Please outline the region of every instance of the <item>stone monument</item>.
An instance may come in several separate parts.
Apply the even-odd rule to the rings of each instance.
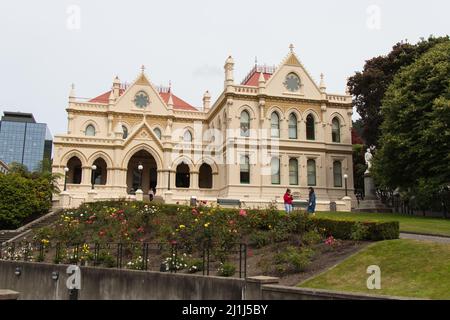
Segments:
[[[365,161],[367,165],[367,168],[364,174],[364,187],[365,195],[364,199],[367,200],[375,200],[377,199],[375,191],[375,187],[373,179],[370,170],[372,166],[372,162],[373,156],[371,152],[374,148],[375,147],[370,147],[372,148],[367,148],[367,150],[365,154]]]

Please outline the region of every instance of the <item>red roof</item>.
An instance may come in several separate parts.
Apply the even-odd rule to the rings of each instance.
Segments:
[[[263,74],[265,81],[267,81],[275,71],[276,67],[275,66],[261,65],[255,65],[250,71],[241,83],[241,85],[254,86],[258,86],[259,82],[259,78],[261,73]]]
[[[172,98],[174,106],[175,109],[186,110],[194,111],[198,111],[197,109],[180,98],[176,96],[172,93]],[[159,92],[160,95],[166,104],[168,104],[170,93],[168,92]]]
[[[111,91],[111,90],[107,92],[88,101],[88,102],[101,103],[107,103],[109,102],[109,98]],[[119,89],[119,96],[120,96],[124,93],[125,89]]]
[[[198,111],[198,109],[197,109],[172,93],[172,98],[175,110],[176,109],[183,110]],[[108,91],[101,95],[89,100],[89,102],[99,103],[103,103],[107,104],[109,102],[109,98],[111,91]],[[169,98],[169,92],[159,92],[160,96],[167,105]],[[120,89],[119,93],[120,97],[125,91],[125,89]]]
[[[258,86],[259,79],[260,73],[258,72],[254,72],[249,78],[242,83],[242,85],[253,86]],[[268,73],[263,73],[263,75],[266,81],[270,78],[272,74]]]

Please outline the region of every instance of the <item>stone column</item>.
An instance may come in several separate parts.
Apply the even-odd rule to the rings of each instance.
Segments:
[[[92,181],[90,180],[92,180],[91,176],[92,172],[92,168],[89,166],[83,166],[82,169],[82,179],[81,184],[86,185],[91,185]]]
[[[199,180],[198,182],[199,176],[199,172],[195,171],[191,171],[193,172],[190,172],[190,183],[191,189],[196,190],[200,189],[199,188]]]
[[[65,209],[70,207],[70,193],[67,191],[62,191],[59,196],[60,198],[60,204],[61,208]]]

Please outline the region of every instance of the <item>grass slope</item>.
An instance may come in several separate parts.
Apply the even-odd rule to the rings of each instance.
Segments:
[[[301,287],[316,288],[347,291],[421,298],[442,299],[450,299],[450,244],[402,239],[378,242],[373,244],[334,267],[330,270],[300,284]],[[378,265],[381,270],[381,290],[369,290],[366,286],[366,282],[369,275],[365,271],[369,265]]]

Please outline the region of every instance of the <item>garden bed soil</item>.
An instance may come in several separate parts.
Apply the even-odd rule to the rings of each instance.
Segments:
[[[327,247],[323,242],[315,246],[316,253],[313,258],[311,263],[304,272],[288,274],[282,276],[269,272],[264,272],[261,267],[261,264],[270,263],[276,253],[281,249],[289,245],[289,243],[280,243],[259,249],[249,249],[250,253],[250,257],[247,258],[247,276],[256,276],[260,275],[275,276],[280,278],[279,285],[294,286],[309,278],[327,270],[334,266],[353,254],[359,251],[371,243],[370,241],[360,241],[358,242],[346,240],[347,241],[340,241],[339,245],[338,245],[332,249]]]

